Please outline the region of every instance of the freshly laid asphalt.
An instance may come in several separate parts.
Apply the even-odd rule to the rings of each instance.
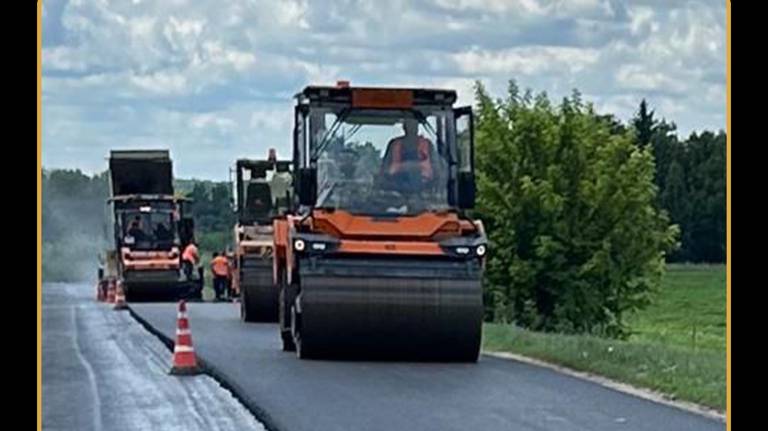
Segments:
[[[94,286],[81,284],[44,283],[43,287],[42,322],[42,424],[44,430],[101,431],[147,431],[151,430],[202,431],[265,430],[245,407],[215,380],[205,375],[177,377],[168,374],[171,364],[171,353],[156,336],[148,332],[125,311],[114,311],[111,305],[94,301]]]
[[[633,396],[551,370],[520,362],[484,356],[475,364],[298,360],[293,353],[282,352],[278,330],[274,324],[249,324],[240,322],[237,305],[229,303],[208,304],[198,303],[189,305],[189,318],[195,350],[213,375],[231,389],[269,429],[284,431],[337,430],[398,430],[480,430],[583,431],[628,430],[646,431],[725,430],[725,424],[716,420]],[[173,340],[176,326],[176,304],[131,304],[132,312],[151,329]]]

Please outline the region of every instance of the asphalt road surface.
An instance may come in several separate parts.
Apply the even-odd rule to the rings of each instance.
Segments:
[[[181,377],[170,376],[171,353],[156,336],[148,332],[125,311],[114,311],[111,305],[95,302],[94,288],[85,284],[47,284],[43,285],[42,397],[43,430],[109,431],[168,430],[188,431],[229,430],[265,430],[249,411],[215,380],[206,375]]]
[[[248,324],[240,322],[236,304],[191,304],[189,312],[193,341],[196,350],[214,375],[232,388],[268,428],[283,431],[336,430],[427,430],[457,430],[584,431],[627,430],[646,431],[725,430],[725,423],[642,399],[548,369],[514,361],[483,356],[477,364],[461,364],[298,360],[293,353],[281,352],[277,326],[270,324]],[[176,304],[132,304],[132,310],[147,324],[171,338],[175,332]]]

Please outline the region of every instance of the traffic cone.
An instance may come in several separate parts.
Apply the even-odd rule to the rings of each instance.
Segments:
[[[121,281],[117,281],[116,285],[115,302],[114,310],[124,310],[128,308],[126,303],[124,290],[123,288],[123,284]]]
[[[179,303],[176,336],[176,342],[174,346],[173,364],[169,374],[178,375],[192,375],[199,374],[201,371],[197,363],[196,356],[192,342],[185,301],[181,300]]]
[[[116,285],[115,287],[116,281],[112,279],[108,281],[107,296],[107,302],[111,304],[114,304],[116,299],[115,294],[116,296]]]

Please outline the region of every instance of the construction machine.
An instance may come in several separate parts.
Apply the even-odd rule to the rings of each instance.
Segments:
[[[274,221],[274,266],[280,285],[279,321],[284,350],[295,350],[299,358],[350,357],[476,362],[480,351],[483,309],[481,281],[488,242],[481,221],[472,219],[466,211],[474,207],[473,120],[471,107],[455,107],[456,91],[436,89],[351,87],[346,81],[333,86],[308,86],[296,95],[293,156],[294,186],[299,206],[294,213]]]
[[[278,302],[279,290],[275,282],[272,258],[273,252],[273,219],[284,215],[291,205],[291,160],[278,161],[273,148],[266,159],[253,160],[247,159],[236,160],[234,189],[237,223],[234,229],[234,249],[232,287],[233,293],[240,296],[241,320],[248,322],[276,322],[278,317]]]
[[[115,249],[107,253],[108,267],[116,268],[116,278],[122,282],[127,301],[156,300],[201,299],[203,280],[202,267],[188,275],[181,270],[181,253],[194,237],[194,223],[192,218],[185,215],[187,199],[174,196],[172,180],[172,163],[168,150],[112,150],[108,161],[112,196],[107,200],[111,207],[111,220],[113,227]]]

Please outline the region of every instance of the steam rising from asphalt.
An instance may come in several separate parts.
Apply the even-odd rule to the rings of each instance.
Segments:
[[[43,200],[43,247],[42,252],[43,280],[47,282],[52,281],[95,281],[99,262],[98,255],[103,255],[109,244],[107,226],[106,183],[98,185],[94,193],[81,190],[67,190],[59,184],[45,188],[44,181]]]

